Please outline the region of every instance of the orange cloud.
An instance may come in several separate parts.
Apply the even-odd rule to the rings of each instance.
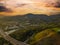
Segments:
[[[14,0],[16,1],[12,0],[14,1],[10,0],[8,2],[7,0],[8,3],[4,6],[8,9],[13,11],[11,12],[0,12],[1,15],[5,15],[10,16],[19,15],[20,14],[21,15],[29,13],[40,14],[49,14],[47,15],[51,14],[55,14],[60,13],[60,8],[55,8],[60,6],[55,2],[58,0],[23,0],[25,1],[21,0]],[[3,3],[4,4],[7,2],[4,3],[4,0]],[[20,2],[21,2],[21,3],[20,4]],[[59,3],[60,5],[60,2]]]

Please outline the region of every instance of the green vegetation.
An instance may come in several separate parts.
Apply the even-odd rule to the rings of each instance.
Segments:
[[[0,37],[0,45],[13,45],[11,43]]]
[[[25,42],[31,45],[60,45],[60,43],[57,42],[60,42],[59,37],[60,39],[60,15],[57,15],[53,16],[55,15],[50,16],[42,15],[43,14],[39,15],[27,14],[28,15],[20,16],[6,17],[4,17],[0,18],[0,28],[1,28],[6,32],[14,30],[17,30],[10,34],[9,35],[19,41]],[[0,37],[0,45],[5,45],[3,44],[7,45],[11,45],[9,42],[4,39],[2,38],[4,37]]]

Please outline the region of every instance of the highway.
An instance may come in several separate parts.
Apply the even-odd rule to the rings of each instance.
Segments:
[[[16,45],[30,45],[23,42],[17,40],[13,38],[7,34],[1,29],[0,28],[0,33],[4,39],[10,42],[11,44]]]

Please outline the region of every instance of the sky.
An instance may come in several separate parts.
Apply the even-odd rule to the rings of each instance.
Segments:
[[[60,1],[58,0],[0,0],[0,15],[12,16],[19,15],[23,15],[28,13],[39,14],[48,14],[46,15],[56,14],[60,13]]]

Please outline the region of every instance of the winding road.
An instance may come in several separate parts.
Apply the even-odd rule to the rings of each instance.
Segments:
[[[23,42],[17,40],[13,38],[7,34],[1,29],[0,28],[0,33],[4,39],[10,42],[11,44],[16,45],[30,45]]]

